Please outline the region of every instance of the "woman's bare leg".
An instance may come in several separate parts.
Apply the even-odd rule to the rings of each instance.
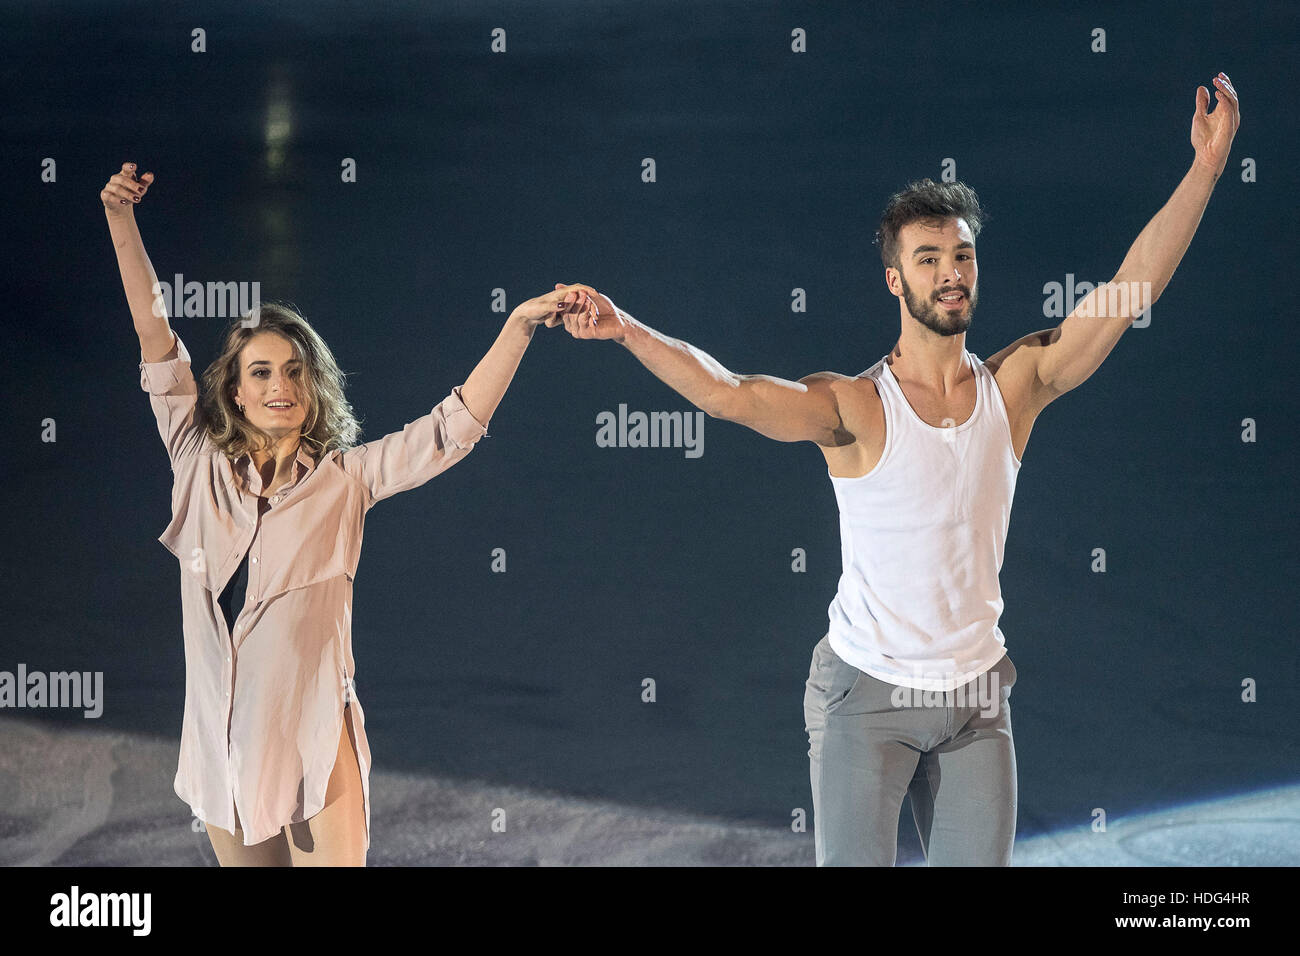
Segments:
[[[243,845],[243,833],[238,824],[237,816],[234,834],[211,824],[204,825],[211,844],[221,866],[292,866],[292,861],[284,831],[255,845],[247,846]]]
[[[291,824],[285,828],[288,838],[288,850],[294,866],[364,866],[366,854],[366,831],[363,787],[349,710],[345,707],[343,731],[340,735],[338,753],[328,786],[324,806],[321,811],[305,822]]]

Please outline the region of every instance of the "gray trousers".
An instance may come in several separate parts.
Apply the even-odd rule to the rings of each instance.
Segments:
[[[808,734],[817,865],[894,866],[896,858],[898,825],[904,794],[909,795],[920,840],[929,865],[1010,866],[1016,825],[1017,775],[1008,696],[1017,676],[1014,665],[1005,654],[991,670],[955,692],[925,694],[878,680],[842,661],[824,637],[814,650],[804,698],[805,725]]]

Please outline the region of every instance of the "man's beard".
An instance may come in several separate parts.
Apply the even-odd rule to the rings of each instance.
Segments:
[[[900,279],[902,283],[905,303],[911,315],[929,329],[939,335],[946,336],[961,334],[969,329],[978,299],[978,292],[974,289],[968,289],[963,285],[950,286],[945,292],[960,291],[965,295],[967,301],[964,309],[951,313],[944,309],[940,309],[935,301],[914,293],[900,272]]]

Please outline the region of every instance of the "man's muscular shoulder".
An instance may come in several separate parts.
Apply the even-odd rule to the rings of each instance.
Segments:
[[[828,371],[814,374],[799,380],[810,388],[822,389],[834,398],[839,413],[841,425],[837,430],[832,441],[819,443],[834,473],[847,469],[852,470],[857,459],[878,455],[884,436],[884,418],[882,404],[874,381],[865,372],[852,376]]]

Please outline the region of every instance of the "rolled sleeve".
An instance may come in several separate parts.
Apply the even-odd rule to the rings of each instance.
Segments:
[[[144,359],[142,350],[140,365],[142,389],[151,394],[166,394],[183,384],[185,374],[190,374],[191,357],[179,336],[173,331],[173,345],[168,354],[176,353],[173,358],[167,358],[154,362],[149,362]]]
[[[140,387],[149,395],[160,435],[167,449],[174,468],[178,460],[199,450],[207,437],[198,417],[198,390],[191,368],[191,358],[181,338],[173,330],[175,357],[156,362],[146,362],[141,352],[140,368]]]
[[[428,414],[408,424],[401,430],[343,452],[341,458],[343,468],[365,488],[368,496],[367,507],[396,493],[418,487],[453,465],[468,454],[480,438],[487,434],[487,428],[473,417],[464,404],[459,385]]]
[[[456,386],[443,402],[453,440],[462,447],[472,446],[478,439],[487,435],[487,425],[480,424],[472,415],[464,404],[461,392],[462,386]]]

